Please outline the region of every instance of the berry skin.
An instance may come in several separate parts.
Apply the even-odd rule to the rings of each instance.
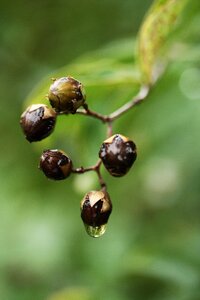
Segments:
[[[81,217],[84,223],[85,224],[94,227],[98,227],[107,223],[109,217],[112,210],[112,204],[109,196],[107,192],[99,191],[91,191],[86,194],[81,202]]]
[[[72,77],[61,77],[63,78],[56,79],[50,87],[50,89],[48,95],[49,100],[51,105],[57,112],[61,112],[70,113],[74,114],[78,108],[84,104],[85,100],[85,95],[83,87],[83,85],[78,81]]]
[[[20,124],[27,140],[30,142],[40,141],[50,135],[54,129],[54,128],[56,121],[56,112],[51,108],[43,104],[35,104],[30,106],[25,110],[21,116],[20,120]]]
[[[71,174],[72,168],[72,162],[70,158],[62,151],[56,149],[54,150],[47,150],[43,152],[40,159],[40,163],[39,167],[43,172],[49,179],[57,180],[61,180],[67,178]]]
[[[130,139],[120,134],[116,134],[104,141],[100,148],[99,155],[105,167],[112,176],[116,177],[120,177],[125,175],[129,170],[133,164],[133,163],[136,159],[137,155],[136,150],[136,146],[133,141],[129,140]]]

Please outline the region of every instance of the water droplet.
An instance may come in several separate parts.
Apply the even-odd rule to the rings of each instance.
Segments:
[[[89,235],[92,237],[96,238],[101,236],[105,233],[106,229],[106,224],[98,226],[92,226],[85,224],[84,223],[86,231],[88,234]]]

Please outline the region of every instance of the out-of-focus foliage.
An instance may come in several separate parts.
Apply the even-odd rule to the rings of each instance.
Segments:
[[[62,148],[69,153],[77,166],[81,164],[87,165],[94,162],[105,133],[105,127],[98,121],[78,115],[60,117],[53,135],[41,143],[29,144],[23,137],[18,124],[23,101],[28,93],[39,79],[46,77],[45,81],[31,93],[27,101],[44,101],[49,78],[55,75],[72,75],[83,81],[86,87],[88,102],[91,108],[103,113],[109,112],[126,102],[138,89],[139,72],[135,67],[133,54],[134,44],[133,38],[118,41],[89,54],[82,55],[87,47],[91,50],[93,39],[96,47],[111,38],[124,37],[125,31],[120,34],[119,28],[129,28],[126,22],[134,22],[134,18],[130,17],[132,13],[141,17],[146,11],[143,7],[145,1],[136,2],[138,7],[132,5],[133,1],[94,1],[95,5],[91,7],[91,2],[84,0],[80,5],[79,17],[83,12],[83,6],[87,4],[85,20],[77,17],[78,24],[73,23],[72,33],[69,33],[69,21],[65,16],[67,12],[74,17],[78,1],[62,2],[45,1],[28,6],[25,1],[21,1],[22,7],[14,6],[10,7],[8,3],[1,3],[7,22],[2,17],[3,44],[5,48],[1,50],[2,63],[1,82],[1,143],[0,180],[1,184],[0,207],[0,299],[17,300],[89,300],[93,299],[118,300],[199,300],[200,262],[199,181],[200,177],[199,158],[200,143],[199,138],[200,127],[199,118],[200,106],[199,73],[200,7],[199,0],[189,1],[182,17],[182,26],[174,34],[173,46],[167,54],[170,63],[164,75],[159,81],[146,102],[124,116],[115,123],[114,130],[133,138],[138,148],[138,158],[133,168],[127,176],[119,179],[110,177],[104,170],[103,174],[107,182],[113,203],[113,210],[106,233],[102,238],[92,239],[86,234],[80,218],[79,203],[85,192],[98,187],[95,175],[89,174],[78,176],[72,176],[65,182],[48,181],[37,168],[40,153],[42,149],[49,146]],[[76,36],[74,41],[75,53],[82,56],[62,69],[51,71],[69,61],[65,53],[69,47],[70,35]],[[101,24],[103,7],[109,11],[109,19],[105,16],[104,21],[109,20],[112,31],[110,35]],[[90,28],[98,33],[91,38]],[[70,59],[74,55],[70,48],[68,53]],[[55,30],[51,37],[47,29]],[[115,17],[118,11],[119,17],[115,24]],[[43,39],[51,45],[45,47]],[[36,90],[40,98],[35,99]],[[30,31],[35,34],[29,37]]]

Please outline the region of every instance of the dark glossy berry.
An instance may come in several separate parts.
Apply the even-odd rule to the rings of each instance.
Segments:
[[[137,155],[136,150],[136,146],[133,141],[129,140],[130,139],[120,134],[116,134],[104,141],[100,148],[99,155],[105,167],[111,175],[116,177],[120,177],[126,174],[129,170],[133,164],[133,163],[136,159]]]
[[[49,179],[60,180],[67,178],[71,173],[72,169],[72,162],[70,158],[62,151],[56,149],[54,150],[48,150],[44,151],[40,159],[40,163],[39,167]]]
[[[81,202],[81,217],[86,228],[87,233],[91,236],[94,237],[99,237],[105,232],[106,228],[105,226],[107,223],[112,210],[112,204],[109,196],[107,192],[99,191],[92,191],[86,194]]]
[[[49,100],[51,105],[57,112],[61,112],[70,113],[74,114],[78,108],[84,104],[85,100],[85,95],[84,91],[83,86],[80,82],[75,79],[71,77],[61,77],[63,78],[56,79],[50,87],[50,89],[48,95]]]
[[[42,104],[35,104],[28,107],[25,112],[21,115],[20,124],[27,140],[30,142],[39,141],[45,138],[51,134],[54,128],[56,120],[56,113],[52,108],[48,108],[46,105]]]

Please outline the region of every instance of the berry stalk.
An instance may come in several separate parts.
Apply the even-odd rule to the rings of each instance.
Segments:
[[[105,232],[108,219],[112,209],[112,204],[109,196],[107,192],[107,187],[101,173],[101,165],[103,164],[105,168],[111,176],[118,177],[122,177],[128,173],[137,157],[137,149],[135,143],[127,137],[120,134],[113,134],[113,122],[137,105],[144,101],[148,96],[151,90],[150,86],[142,85],[137,95],[128,102],[110,114],[104,115],[91,110],[86,102],[86,96],[82,83],[72,77],[68,76],[53,80],[47,96],[51,105],[51,108],[43,104],[33,105],[28,108],[21,116],[20,124],[27,140],[30,142],[35,142],[47,137],[53,132],[56,123],[56,119],[59,115],[78,114],[97,119],[106,125],[106,132],[107,138],[102,144],[99,151],[99,159],[93,166],[73,168],[73,163],[70,158],[64,151],[56,149],[45,150],[40,158],[39,168],[47,178],[58,181],[68,178],[71,173],[77,174],[81,174],[92,171],[96,173],[101,189],[100,191],[92,191],[86,194],[81,203],[81,217],[84,223],[86,230],[90,236],[95,237],[101,236]]]

